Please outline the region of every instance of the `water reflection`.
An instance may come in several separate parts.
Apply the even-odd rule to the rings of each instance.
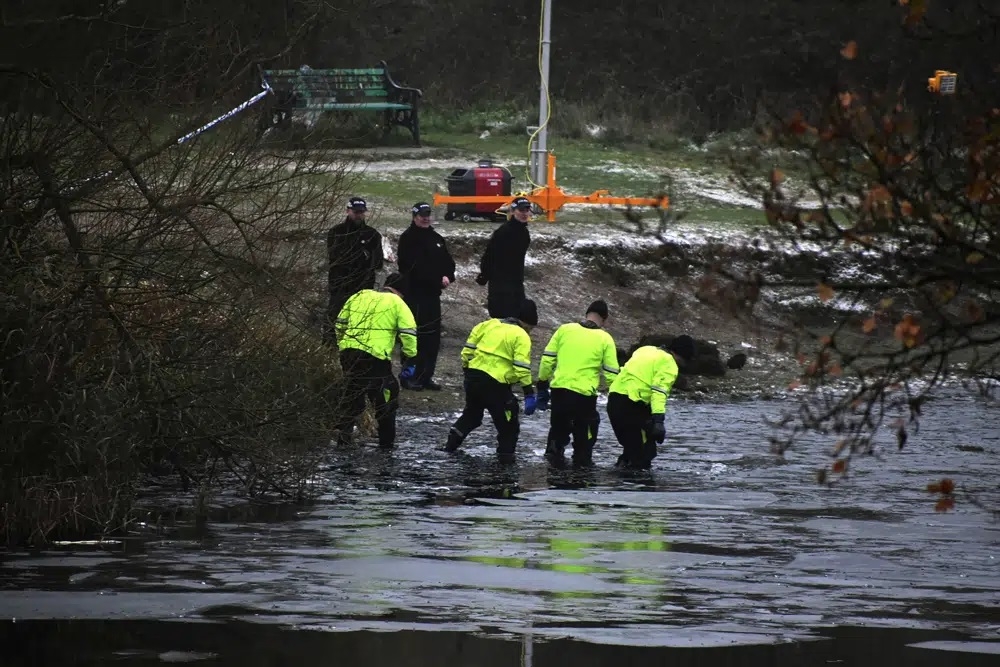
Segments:
[[[617,454],[602,442],[593,470],[553,469],[544,460],[545,421],[525,421],[520,462],[512,467],[496,466],[489,437],[472,442],[461,457],[433,450],[439,439],[427,423],[402,424],[399,450],[390,455],[365,447],[331,453],[329,494],[309,506],[246,506],[215,510],[200,531],[184,512],[155,523],[157,527],[119,545],[69,546],[39,554],[7,554],[0,564],[0,616],[20,618],[265,620],[302,627],[395,630],[406,624],[467,631],[532,632],[535,661],[555,637],[568,636],[600,643],[757,642],[813,635],[815,628],[871,624],[957,630],[978,638],[1000,639],[1000,524],[969,505],[947,514],[936,513],[925,489],[929,470],[995,481],[1000,459],[1000,436],[975,404],[958,402],[933,411],[904,451],[886,450],[885,461],[857,461],[853,483],[827,490],[815,486],[813,471],[823,456],[795,450],[779,465],[767,455],[759,414],[782,407],[776,404],[686,405],[680,400],[671,409],[673,435],[651,474],[625,475],[611,468]],[[162,649],[212,653],[211,647],[186,645]]]
[[[559,665],[586,667],[630,665],[684,667],[772,667],[824,665],[843,667],[881,667],[885,665],[979,667],[998,664],[998,645],[970,641],[955,633],[856,627],[831,628],[802,639],[721,630],[697,633],[656,626],[635,628],[637,641],[623,646],[572,639],[573,631],[534,626],[522,634],[501,631],[493,636],[452,629],[425,631],[418,626],[385,633],[352,629],[350,622],[305,630],[288,630],[278,626],[244,623],[189,623],[146,621],[31,621],[0,623],[0,641],[4,648],[4,667],[146,667],[168,663],[241,667],[269,667],[291,665],[298,667],[466,667],[545,667]]]

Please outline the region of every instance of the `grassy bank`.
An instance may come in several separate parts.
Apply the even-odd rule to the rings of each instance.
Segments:
[[[678,135],[669,127],[637,123],[590,121],[575,107],[571,121],[552,122],[548,144],[557,157],[557,184],[570,194],[589,194],[597,190],[609,190],[612,195],[644,197],[668,193],[674,209],[685,213],[685,223],[729,228],[752,227],[764,222],[758,203],[747,197],[730,177],[732,160],[746,151],[754,138],[748,132],[695,138]],[[370,198],[382,224],[395,227],[397,218],[407,222],[407,211],[414,201],[431,200],[434,192],[447,193],[446,178],[453,169],[473,167],[483,157],[511,170],[514,192],[532,190],[526,167],[529,153],[525,116],[510,109],[444,114],[426,110],[422,117],[422,149],[412,148],[399,130],[386,142],[333,151],[330,155],[345,154],[361,158],[355,169],[351,189]],[[620,213],[607,206],[564,208],[558,215],[559,221],[600,223],[620,219]],[[446,208],[442,206],[436,215],[442,219]]]

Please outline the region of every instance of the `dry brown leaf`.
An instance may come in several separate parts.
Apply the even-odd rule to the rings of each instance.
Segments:
[[[935,508],[935,512],[946,512],[950,510],[954,509],[955,503],[954,498],[948,496],[942,498],[936,503]]]

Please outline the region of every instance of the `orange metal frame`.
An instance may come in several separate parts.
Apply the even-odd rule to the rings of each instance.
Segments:
[[[610,196],[610,190],[598,190],[588,195],[569,195],[556,184],[556,156],[550,152],[547,156],[547,185],[537,188],[529,194],[516,196],[524,196],[542,209],[546,214],[547,221],[554,222],[556,212],[566,204],[618,205],[630,207],[649,206],[663,208],[669,208],[669,199],[666,195],[653,198],[621,197]],[[495,203],[499,207],[510,203],[516,195],[453,196],[434,193],[433,205],[449,204]]]

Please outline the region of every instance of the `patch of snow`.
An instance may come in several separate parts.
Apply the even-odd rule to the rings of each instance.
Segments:
[[[685,168],[668,168],[664,172],[669,175],[678,191],[679,199],[689,198],[704,199],[731,206],[737,206],[762,210],[764,206],[760,200],[742,191],[739,186],[726,176],[712,173],[698,172]],[[818,199],[810,198],[803,191],[795,204],[806,209],[816,209],[821,207],[821,203]]]
[[[616,161],[604,161],[596,165],[587,166],[587,169],[604,173],[622,174],[635,177],[648,178],[657,178],[661,175],[649,169],[629,165]]]
[[[603,126],[595,124],[589,124],[585,126],[586,132],[593,138],[598,138],[604,134],[606,128]]]
[[[824,304],[820,300],[817,294],[810,294],[791,297],[777,300],[778,303],[784,306],[799,308],[806,306],[812,307],[821,306],[834,310],[842,312],[855,312],[862,313],[870,311],[870,304],[863,303],[852,299],[836,296]]]
[[[392,242],[387,236],[382,236],[382,244],[383,254],[386,262],[394,263],[397,261]]]

